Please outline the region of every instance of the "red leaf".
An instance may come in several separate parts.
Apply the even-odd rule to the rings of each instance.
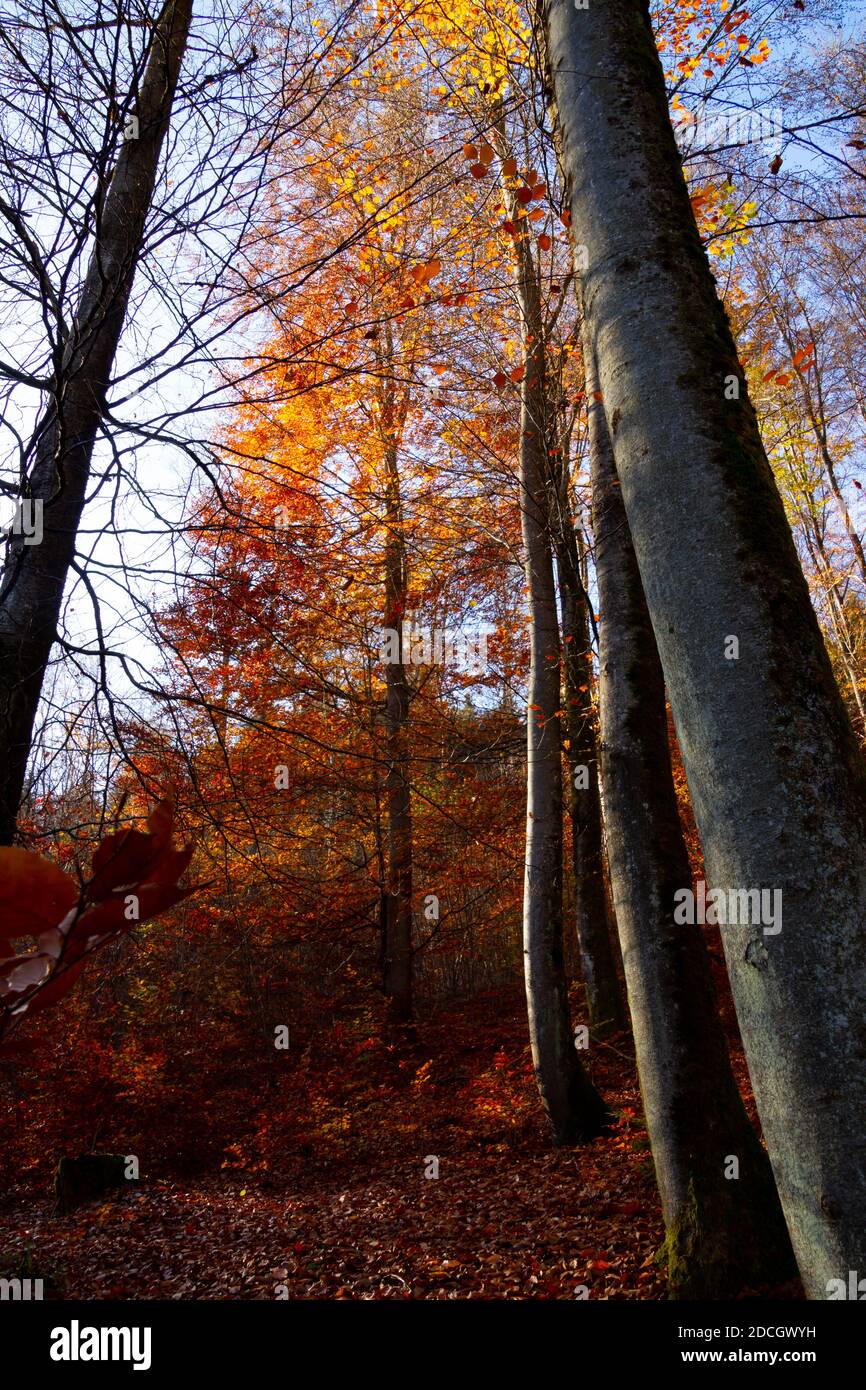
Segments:
[[[37,935],[60,922],[78,899],[78,890],[72,879],[51,861],[18,847],[0,848],[0,950],[6,949],[8,942],[20,935]]]
[[[158,915],[196,891],[196,887],[182,888],[170,883],[154,882],[140,885],[129,891],[103,900],[83,913],[73,925],[68,937],[64,960],[74,961],[98,949],[112,938]],[[137,898],[137,905],[126,903],[129,897]],[[127,915],[135,905],[135,916]]]
[[[92,863],[93,875],[85,890],[88,901],[98,902],[121,887],[145,881],[158,881],[154,876],[165,852],[169,850],[173,826],[173,804],[169,801],[161,801],[153,810],[147,820],[148,832],[128,829],[105,838],[94,855]]]

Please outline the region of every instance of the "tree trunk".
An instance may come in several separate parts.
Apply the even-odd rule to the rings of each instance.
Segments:
[[[522,365],[519,473],[522,532],[529,603],[531,656],[527,718],[527,815],[523,920],[523,947],[530,1041],[536,1079],[555,1144],[570,1144],[600,1133],[607,1118],[606,1107],[581,1066],[572,1035],[563,941],[562,860],[563,827],[559,628],[549,528],[551,482],[547,451],[545,352],[539,288],[525,230],[516,238],[516,282],[521,314]],[[507,213],[519,227],[513,192],[505,187]]]
[[[782,890],[783,930],[766,922],[723,926],[722,937],[759,1112],[797,1259],[810,1297],[827,1297],[829,1282],[866,1266],[866,780],[862,758],[835,681],[747,392],[744,376],[693,217],[667,109],[664,83],[645,0],[597,0],[578,12],[569,0],[546,0],[547,47],[556,98],[575,240],[588,248],[583,283],[588,335],[596,357],[623,498],[688,777],[710,882],[720,888]]]
[[[159,161],[190,24],[193,0],[169,0],[158,20],[137,106],[138,138],[128,139],[120,152],[99,217],[95,244],[53,390],[53,399],[39,423],[31,448],[35,459],[23,494],[43,506],[42,544],[26,546],[23,535],[12,535],[8,543],[0,596],[0,844],[12,842],[44,675],[55,637],[67,575],[74,558],[77,533],[84,504],[94,443],[106,406],[106,395],[142,243],[145,220],[151,203]]]
[[[571,783],[570,796],[575,894],[576,931],[590,1025],[593,1035],[601,1039],[628,1026],[613,946],[613,932],[604,880],[602,826],[598,773],[598,751],[592,693],[593,677],[588,600],[581,577],[580,554],[569,506],[563,449],[558,450],[559,475],[553,506],[552,526],[557,562],[562,620],[565,703],[565,726],[568,736],[568,766]]]
[[[410,709],[410,691],[403,655],[403,632],[408,591],[406,554],[396,444],[386,445],[386,469],[385,628],[397,633],[397,658],[386,665],[386,720],[387,892],[383,984],[388,1003],[388,1022],[399,1030],[411,1027],[413,1013],[412,982],[412,920],[413,846],[408,725]]]
[[[795,1273],[794,1261],[769,1161],[746,1114],[732,1071],[701,927],[674,924],[674,891],[691,883],[689,859],[680,824],[670,761],[664,681],[629,532],[602,405],[593,400],[595,385],[590,361],[587,368],[596,568],[600,613],[600,748],[609,864],[632,1018],[642,1095],[664,1217],[671,1298],[725,1298],[765,1282],[781,1282]]]

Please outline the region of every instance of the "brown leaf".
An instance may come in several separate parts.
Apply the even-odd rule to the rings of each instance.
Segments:
[[[78,890],[73,880],[55,863],[18,847],[0,848],[0,951],[18,935],[38,935],[59,923],[78,899]]]

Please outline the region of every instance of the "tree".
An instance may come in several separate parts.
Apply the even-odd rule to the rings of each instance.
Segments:
[[[781,891],[785,920],[773,935],[758,921],[724,927],[722,934],[758,1108],[798,1263],[810,1296],[825,1296],[828,1280],[862,1264],[866,1239],[866,1081],[859,1038],[866,997],[863,914],[866,891],[866,783],[861,755],[836,685],[781,503],[762,444],[729,327],[698,235],[667,110],[664,80],[643,0],[597,0],[585,11],[556,0],[543,6],[546,47],[563,147],[575,239],[587,247],[583,288],[589,342],[597,356],[601,392],[628,520],[676,724],[710,880],[721,888]]]
[[[599,665],[600,743],[607,844],[616,916],[626,975],[642,1094],[664,1218],[670,1295],[681,1298],[725,1298],[765,1282],[780,1282],[793,1274],[793,1256],[769,1162],[746,1113],[732,1070],[701,926],[674,921],[673,892],[692,880],[672,777],[663,676],[629,531],[592,359],[587,374],[596,570],[600,610]]]
[[[442,648],[455,623],[487,616],[482,605],[501,569],[501,549],[490,545],[489,483],[473,480],[456,436],[464,390],[472,420],[476,372],[456,332],[468,297],[458,261],[472,243],[474,202],[463,212],[465,193],[423,144],[428,113],[421,92],[403,90],[404,59],[381,58],[368,92],[322,104],[316,129],[305,140],[311,170],[293,196],[331,213],[312,227],[303,253],[313,268],[305,285],[273,306],[275,333],[260,349],[247,382],[247,399],[220,441],[227,476],[189,510],[194,549],[184,599],[159,618],[160,644],[177,655],[164,692],[168,709],[184,696],[201,709],[185,742],[202,796],[202,814],[218,820],[233,858],[248,844],[260,859],[262,875],[292,885],[293,914],[379,932],[373,960],[397,1035],[411,1022],[417,962],[477,923],[473,905],[494,895],[479,833],[481,806],[487,806],[486,831],[517,812],[511,787],[494,813],[491,793],[463,797],[488,727],[495,759],[499,722],[472,707],[472,689],[495,680],[486,657],[468,661]],[[287,271],[296,247],[269,248],[256,272],[269,284]],[[515,854],[496,888],[511,909]],[[415,815],[421,819],[420,864],[416,863]],[[474,844],[481,863],[466,868]],[[463,769],[456,753],[469,744]],[[262,786],[261,759],[271,762]]]
[[[237,401],[237,350],[249,325],[272,313],[286,292],[311,273],[299,227],[313,223],[282,182],[283,198],[274,197],[286,150],[361,52],[341,49],[339,40],[360,0],[316,18],[306,10],[265,12],[252,0],[217,0],[187,43],[188,0],[125,7],[70,0],[15,0],[0,24],[0,302],[1,492],[16,504],[0,594],[0,723],[0,838],[11,836],[20,799],[25,820],[51,790],[51,750],[67,736],[66,702],[94,709],[106,747],[122,755],[123,723],[136,694],[149,694],[152,659],[143,656],[155,585],[174,591],[174,568],[142,554],[142,534],[159,535],[169,554],[181,526],[182,502],[166,482],[165,464],[188,481],[198,468],[213,480],[221,464],[211,445],[213,412]],[[299,250],[281,282],[257,274],[289,221]]]
[[[399,451],[409,400],[408,392],[401,389],[395,377],[393,334],[389,323],[384,332],[385,348],[380,358],[380,374],[376,384],[377,411],[376,416],[384,465],[385,591],[383,631],[393,634],[396,651],[390,653],[385,672],[387,851],[383,941],[383,982],[393,1024],[403,1028],[412,1023],[413,901],[413,851],[409,730],[411,695],[404,655],[404,639],[409,593],[408,561],[400,482]]]
[[[554,471],[548,491],[562,620],[563,652],[563,694],[569,782],[577,935],[581,969],[591,1028],[598,1038],[629,1026],[613,948],[614,925],[608,906],[603,853],[603,833],[598,768],[598,746],[593,692],[595,684],[590,626],[590,601],[586,586],[587,556],[583,533],[575,526],[570,497],[569,463],[572,430],[564,400],[564,387],[561,370],[558,375],[558,400],[551,402],[549,417],[554,423],[548,453]]]
[[[535,1075],[556,1144],[594,1137],[606,1122],[607,1109],[581,1066],[572,1038],[563,942],[562,859],[563,831],[560,640],[551,533],[555,484],[550,445],[555,442],[555,420],[550,419],[546,336],[538,283],[526,222],[518,218],[518,200],[507,173],[502,174],[507,219],[515,229],[515,279],[521,322],[519,482],[522,530],[530,622],[530,667],[527,710],[527,795],[523,943],[529,1029]],[[504,160],[508,160],[501,131],[499,141]]]
[[[74,318],[67,327],[60,321],[51,381],[44,383],[50,398],[29,448],[33,460],[21,494],[42,513],[43,540],[35,545],[23,528],[14,529],[8,542],[0,598],[0,842],[8,844],[13,837],[42,683],[56,633],[65,584],[74,559],[76,538],[88,488],[93,447],[107,408],[106,394],[123,325],[191,21],[192,0],[167,0],[153,28],[146,67],[134,109],[127,112],[123,145],[94,209],[96,237]],[[57,313],[60,307],[46,276],[40,250],[24,219],[21,206],[7,200],[0,204],[2,214],[17,231],[48,304]]]

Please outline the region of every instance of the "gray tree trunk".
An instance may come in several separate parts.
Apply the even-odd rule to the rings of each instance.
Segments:
[[[0,595],[0,844],[12,842],[43,680],[56,632],[66,580],[74,558],[77,533],[84,504],[94,443],[107,404],[105,399],[142,244],[145,219],[151,203],[160,156],[191,21],[192,0],[169,0],[159,17],[137,105],[138,137],[123,143],[99,216],[95,245],[54,386],[54,397],[39,423],[33,445],[34,460],[24,494],[43,506],[42,544],[25,546],[23,535],[12,535],[8,543]]]
[[[770,1164],[747,1115],[734,1078],[716,1000],[708,953],[700,926],[674,924],[673,891],[691,882],[689,861],[680,823],[670,761],[664,681],[628,528],[602,404],[596,401],[591,358],[587,366],[596,571],[600,613],[599,651],[600,749],[608,856],[631,1012],[642,1096],[665,1223],[669,1290],[674,1298],[726,1298],[764,1283],[779,1283],[795,1274],[794,1260]]]
[[[604,874],[602,822],[598,773],[598,752],[592,691],[593,670],[588,603],[581,576],[580,554],[569,504],[563,453],[560,449],[551,527],[556,555],[562,618],[565,726],[568,736],[568,762],[575,896],[576,933],[590,1025],[593,1035],[602,1038],[629,1026],[618,975]]]
[[[581,1066],[572,1033],[563,943],[562,869],[563,817],[559,626],[549,525],[550,511],[545,348],[538,287],[526,231],[516,239],[516,284],[521,316],[522,363],[519,475],[522,531],[529,602],[531,656],[527,718],[527,812],[523,920],[523,953],[531,1049],[536,1079],[555,1144],[569,1144],[595,1136],[607,1120],[606,1107]],[[506,208],[518,226],[513,193],[505,188]]]
[[[782,890],[783,930],[753,922],[721,929],[758,1109],[798,1262],[810,1297],[828,1297],[828,1282],[866,1267],[866,783],[864,765],[833,675],[759,431],[729,327],[698,235],[667,110],[665,88],[645,0],[595,0],[583,11],[567,0],[547,0],[543,7],[575,241],[588,249],[583,285],[589,340],[594,349],[625,507],[675,720],[710,882],[718,888]],[[739,641],[739,659],[725,656],[732,635]]]

